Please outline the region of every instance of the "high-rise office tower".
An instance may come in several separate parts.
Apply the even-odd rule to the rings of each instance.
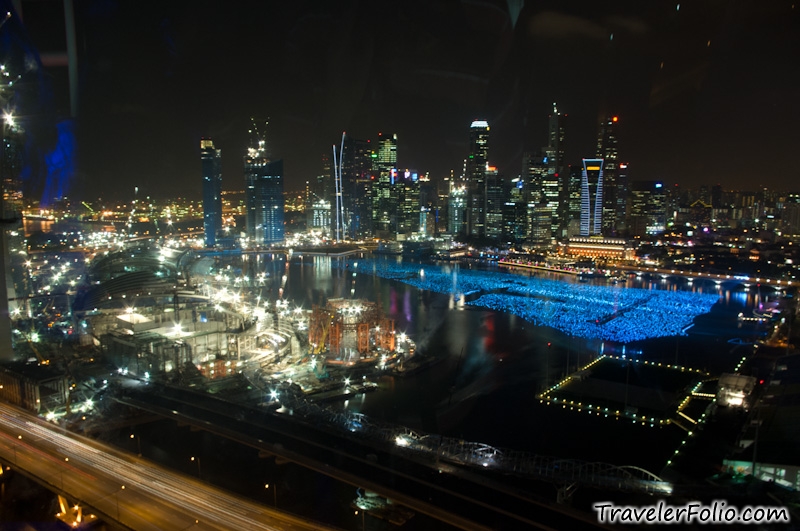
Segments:
[[[544,151],[547,158],[548,174],[548,201],[553,211],[553,237],[565,237],[568,223],[568,211],[567,207],[569,175],[565,155],[565,146],[567,114],[560,113],[554,101],[552,112],[548,120],[548,144]],[[556,198],[556,189],[558,194]]]
[[[550,161],[550,165],[554,168],[555,172],[563,172],[565,168],[564,146],[565,136],[565,127],[566,115],[562,115],[558,110],[554,101],[552,113],[548,116],[548,136],[547,155]]]
[[[630,164],[627,162],[619,162],[617,166],[616,183],[616,229],[617,233],[623,233],[627,231],[628,227],[628,216],[629,182],[629,168]]]
[[[315,184],[312,188],[312,193],[314,197],[313,201],[320,200],[326,201],[330,203],[333,198],[333,188],[334,184],[333,179],[333,174],[330,154],[323,154],[321,158],[321,172],[317,175]]]
[[[617,231],[617,213],[620,208],[618,204],[619,191],[617,187],[618,163],[618,154],[616,128],[619,121],[617,116],[607,118],[601,122],[598,135],[596,157],[604,160],[603,173],[604,194],[603,199],[602,230],[605,235],[614,235]]]
[[[489,150],[489,137],[490,127],[486,121],[473,121],[470,127],[468,157],[466,162],[467,198],[468,205],[467,214],[468,234],[472,236],[486,236],[486,174]]]
[[[455,179],[453,170],[451,170],[449,175],[443,179],[436,181],[436,192],[437,196],[436,203],[436,235],[445,233],[449,233],[449,198],[450,190]]]
[[[217,237],[222,227],[222,202],[221,198],[222,186],[221,161],[221,149],[215,149],[212,139],[202,138],[200,142],[201,169],[203,181],[203,206],[205,247],[215,247]]]
[[[265,143],[263,139],[258,139],[256,144],[249,148],[244,160],[246,212],[246,236],[257,245],[268,245],[278,243],[284,240],[284,206],[283,183],[283,160],[272,161],[266,156]]]
[[[635,181],[630,184],[630,231],[632,235],[637,236],[660,234],[665,230],[666,222],[666,198],[665,191],[662,181]]]
[[[528,238],[529,234],[528,203],[528,186],[523,177],[518,177],[511,180],[507,187],[503,208],[503,234],[516,241],[521,242]]]
[[[580,235],[581,217],[581,211],[582,179],[583,169],[582,165],[570,165],[568,169],[567,188],[567,199],[566,203],[567,213],[566,218],[567,236],[572,237]]]
[[[565,235],[567,223],[566,218],[567,212],[566,205],[568,176],[566,170],[564,148],[566,115],[561,114],[554,103],[552,112],[548,117],[548,134],[547,145],[540,150],[541,155],[527,154],[523,157],[523,175],[530,186],[529,214],[532,244],[538,247],[548,247],[558,238]]]
[[[341,202],[342,220],[344,224],[342,236],[353,239],[371,236],[372,232],[371,197],[373,154],[372,146],[369,140],[359,140],[345,134],[338,161],[341,173]]]
[[[453,182],[449,193],[448,202],[448,228],[447,232],[452,235],[462,234],[466,232],[467,198],[467,193],[466,188],[463,184]]]
[[[485,231],[486,236],[494,238],[499,238],[503,233],[503,211],[506,195],[504,179],[500,177],[497,168],[493,166],[487,166],[486,175],[486,186],[485,184],[486,196]]]
[[[396,237],[405,237],[420,231],[420,186],[419,175],[417,171],[407,170],[397,172],[390,190],[390,195],[392,199],[392,204],[397,205],[394,214],[393,227]]]
[[[580,236],[602,235],[602,227],[604,188],[603,159],[583,159],[583,169],[581,183],[581,213]]]
[[[556,236],[556,232],[554,228],[558,226],[557,210],[559,202],[559,184],[557,175],[550,163],[550,159],[547,155],[547,148],[543,148],[542,155],[526,154],[523,158],[523,174],[530,185],[529,203],[528,204],[530,235],[531,244],[538,248],[548,247]]]
[[[394,230],[393,223],[397,206],[391,194],[391,189],[397,176],[397,134],[385,135],[379,133],[372,159],[372,169],[374,178],[371,186],[372,214],[372,229],[374,235],[389,238]]]

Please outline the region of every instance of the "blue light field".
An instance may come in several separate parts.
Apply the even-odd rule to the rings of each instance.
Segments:
[[[542,278],[463,269],[451,266],[420,265],[400,262],[396,263],[369,259],[360,259],[347,265],[351,270],[402,282],[422,289],[440,293],[448,293],[460,298],[466,294],[478,296],[465,304],[511,313],[537,325],[551,327],[578,337],[603,339],[623,343],[656,337],[681,335],[697,316],[708,312],[718,300],[718,295],[696,293],[688,291],[669,291],[572,283]]]

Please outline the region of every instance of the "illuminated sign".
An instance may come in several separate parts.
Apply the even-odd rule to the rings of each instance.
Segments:
[[[587,166],[586,169],[588,171],[597,171],[601,169],[600,166]]]

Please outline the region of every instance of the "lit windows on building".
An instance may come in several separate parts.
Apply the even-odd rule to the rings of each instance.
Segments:
[[[215,149],[212,139],[203,138],[200,142],[201,166],[203,181],[203,210],[205,247],[213,247],[222,228],[222,186],[221,163],[221,149]]]
[[[583,159],[583,168],[581,184],[581,215],[580,236],[602,235],[603,198],[603,192],[604,188],[603,177],[603,171],[604,159]]]
[[[565,252],[568,256],[578,258],[590,258],[595,259],[599,258],[621,260],[633,260],[635,256],[634,250],[625,239],[621,239],[603,238],[601,235],[596,237],[582,237],[570,238]]]
[[[635,181],[631,183],[630,190],[629,229],[632,235],[636,236],[655,235],[664,232],[666,224],[666,197],[663,182],[649,180],[647,181]]]

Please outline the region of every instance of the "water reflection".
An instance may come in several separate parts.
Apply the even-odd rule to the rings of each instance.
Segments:
[[[380,382],[381,390],[337,405],[378,418],[435,433],[463,435],[492,444],[541,444],[541,429],[533,425],[520,427],[519,422],[537,423],[542,416],[536,393],[604,353],[680,362],[691,366],[725,370],[731,346],[726,341],[731,337],[751,337],[761,332],[758,323],[737,323],[736,314],[758,308],[770,291],[744,291],[744,286],[697,280],[692,282],[669,279],[631,278],[625,284],[613,287],[617,295],[632,287],[719,295],[719,301],[709,314],[697,318],[687,337],[677,340],[674,336],[624,344],[570,336],[555,329],[536,326],[514,315],[465,305],[463,293],[440,294],[420,290],[407,284],[364,273],[354,274],[355,263],[365,257],[335,258],[320,256],[296,257],[289,262],[280,255],[260,255],[256,258],[230,264],[254,278],[261,273],[269,280],[258,291],[263,300],[273,300],[281,295],[304,308],[325,304],[328,299],[338,297],[362,298],[376,301],[388,317],[395,320],[398,333],[405,332],[417,342],[419,353],[443,357],[447,361],[406,379],[386,375]],[[414,275],[428,277],[436,265],[422,263],[414,269]],[[457,284],[461,266],[455,263],[442,266]],[[576,283],[576,279],[540,272],[538,276]],[[498,275],[515,275],[511,272],[495,269]],[[529,270],[521,276],[534,276]],[[614,307],[620,306],[615,294]]]

